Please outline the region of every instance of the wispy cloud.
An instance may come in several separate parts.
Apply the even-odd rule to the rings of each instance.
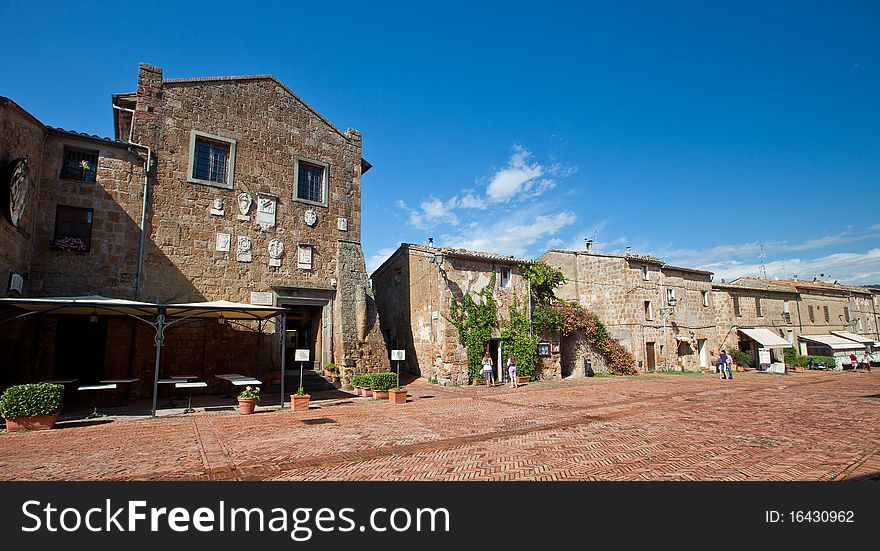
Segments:
[[[439,245],[523,257],[529,254],[529,247],[554,235],[577,221],[577,217],[574,213],[565,211],[554,214],[541,214],[536,216],[529,214],[514,214],[495,223],[470,225],[465,231],[452,235],[443,235]]]
[[[381,249],[367,259],[366,264],[367,273],[370,274],[374,271],[397,250],[395,246]]]
[[[880,248],[874,248],[863,253],[853,252],[835,253],[810,259],[796,258],[775,259],[763,265],[768,278],[786,279],[796,275],[803,279],[811,278],[819,273],[845,283],[855,285],[880,283]],[[761,265],[755,262],[745,263],[732,260],[704,264],[702,267],[715,273],[715,280],[724,279],[728,281],[740,277],[762,276]]]
[[[408,220],[410,225],[420,229],[427,229],[439,223],[444,223],[454,225],[459,225],[459,219],[454,210],[460,206],[460,200],[456,197],[444,201],[436,197],[431,196],[421,201],[418,209],[409,208],[403,200],[398,201],[398,207],[406,211],[409,216]]]
[[[551,188],[555,185],[552,179],[542,178],[547,173],[547,169],[539,163],[531,161],[531,153],[519,145],[514,145],[512,153],[506,166],[500,169],[493,174],[487,187],[486,194],[490,201],[498,203],[507,201],[523,194],[539,194]]]

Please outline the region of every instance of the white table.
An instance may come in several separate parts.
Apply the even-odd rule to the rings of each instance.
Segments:
[[[164,379],[160,379],[156,382],[159,384],[172,384],[176,386],[179,383],[186,382],[192,379],[197,379],[197,376],[188,375],[186,376],[173,376]],[[173,396],[171,396],[168,403],[165,404],[161,407],[176,407],[177,405],[173,400]]]
[[[205,388],[208,386],[206,382],[202,381],[190,381],[186,382],[179,382],[175,384],[175,388],[186,388],[190,389],[189,392],[188,403],[187,408],[184,409],[183,413],[194,413],[195,409],[194,411],[191,407],[192,391],[193,388]]]
[[[105,390],[116,389],[118,388],[116,383],[107,383],[103,384],[83,385],[77,387],[79,391],[96,391],[96,399],[94,411],[86,417],[88,419],[95,418],[104,416],[104,414],[99,413],[98,410],[100,391]]]
[[[239,374],[221,374],[215,376],[230,383],[235,386],[260,385],[264,384],[259,379]],[[227,393],[223,398],[231,398],[232,396]]]
[[[73,378],[71,379],[57,379],[40,381],[41,384],[45,383],[46,384],[59,384],[64,385],[71,384],[75,383],[78,379]]]

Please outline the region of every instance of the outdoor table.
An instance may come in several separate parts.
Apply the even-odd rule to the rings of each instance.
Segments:
[[[221,374],[219,375],[214,375],[218,378],[225,380],[235,386],[256,385],[264,384],[260,380],[252,377],[238,374]],[[228,392],[222,397],[227,398],[231,398],[232,396]]]
[[[186,382],[191,379],[195,379],[198,377],[192,376],[174,376],[167,378],[158,380],[157,383],[160,384],[167,384],[176,385],[177,383]],[[173,400],[173,393],[169,398],[169,402],[163,405],[162,407],[176,407],[177,405]]]
[[[117,389],[117,384],[113,383],[107,384],[82,385],[78,387],[78,391],[95,391],[96,395],[95,407],[93,412],[86,417],[88,419],[100,417],[104,417],[104,414],[98,412],[99,399],[101,390]]]
[[[205,388],[208,386],[206,382],[202,381],[192,381],[190,382],[179,382],[175,384],[175,388],[186,388],[190,389],[189,391],[188,402],[186,409],[184,409],[183,413],[195,413],[191,406],[192,396],[192,388]]]
[[[75,383],[78,379],[72,378],[74,379],[57,379],[40,381],[40,383],[53,384],[59,384],[64,385],[71,384]]]
[[[101,380],[100,383],[105,384],[130,384],[140,380],[138,378],[119,378],[115,379],[109,379]],[[121,406],[125,404],[121,402],[118,402],[114,405]]]

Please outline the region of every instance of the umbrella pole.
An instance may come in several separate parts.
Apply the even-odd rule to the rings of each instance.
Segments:
[[[281,394],[280,399],[280,409],[284,409],[284,390],[286,366],[286,314],[282,313],[279,319],[280,332],[281,336],[281,377],[280,390]]]
[[[153,386],[152,399],[152,416],[155,417],[157,410],[158,384],[161,362],[161,352],[164,342],[165,320],[165,310],[160,308],[155,327],[156,334],[154,339],[156,348],[155,365]]]

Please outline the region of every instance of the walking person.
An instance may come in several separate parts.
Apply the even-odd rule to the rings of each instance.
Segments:
[[[508,373],[511,383],[511,388],[517,388],[516,364],[516,360],[515,355],[511,352],[508,357],[507,366]]]
[[[726,378],[724,370],[727,364],[727,357],[726,350],[722,350],[721,354],[720,354],[717,366],[717,370],[720,375],[719,378],[724,379]]]
[[[867,353],[866,351],[865,353],[863,353],[862,363],[865,369],[870,372],[870,358]]]
[[[493,371],[493,367],[491,357],[488,352],[484,354],[482,360],[482,364],[481,373],[483,377],[486,381],[487,386],[494,386]]]
[[[726,354],[726,359],[725,366],[727,371],[728,379],[732,379],[733,378],[732,373],[732,365],[733,361],[732,359],[732,355],[728,354],[727,356]]]

